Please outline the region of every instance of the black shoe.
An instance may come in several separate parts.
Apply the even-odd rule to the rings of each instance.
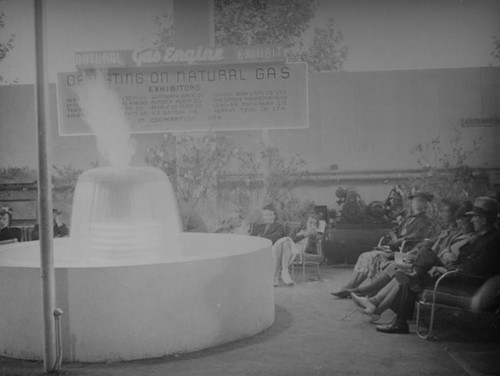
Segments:
[[[409,332],[409,327],[407,322],[403,320],[395,320],[393,323],[385,325],[379,325],[376,327],[376,331],[383,333],[392,334],[408,334]]]
[[[350,293],[349,291],[344,289],[336,292],[333,292],[330,294],[340,299],[345,299],[350,298]]]

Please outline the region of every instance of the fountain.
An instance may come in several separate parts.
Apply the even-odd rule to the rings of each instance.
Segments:
[[[56,290],[56,305],[64,311],[62,318],[63,360],[92,362],[142,359],[198,350],[255,335],[274,323],[274,297],[271,243],[265,239],[239,235],[182,233],[174,193],[166,175],[162,171],[149,167],[130,167],[124,162],[90,170],[81,175],[76,186],[69,238],[54,239],[54,255]],[[23,359],[38,360],[43,358],[43,325],[41,315],[40,258],[38,241],[0,246],[0,298],[0,355]],[[127,157],[108,155],[110,160],[127,161]],[[85,114],[88,119],[100,117],[89,114],[89,105]],[[107,113],[114,106],[107,101]],[[98,95],[90,95],[103,103]]]

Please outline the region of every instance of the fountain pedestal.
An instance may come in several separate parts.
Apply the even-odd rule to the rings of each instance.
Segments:
[[[270,242],[266,239],[234,235],[184,233],[181,237],[185,252],[182,260],[150,264],[109,266],[86,264],[73,253],[71,239],[54,239],[56,265],[56,306],[62,309],[63,361],[97,362],[141,359],[195,351],[255,335],[269,327],[274,321],[273,263]],[[0,256],[0,295],[5,304],[0,304],[0,353],[4,356],[33,360],[43,360],[43,331],[41,314],[40,271],[38,241],[3,246]]]

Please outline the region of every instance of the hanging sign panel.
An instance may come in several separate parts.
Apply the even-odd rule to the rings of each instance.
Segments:
[[[109,86],[120,96],[126,117],[134,133],[207,130],[244,130],[308,128],[307,67],[305,63],[291,64],[276,63],[248,64],[240,64],[230,65],[213,65],[116,68],[110,69],[104,74]],[[60,135],[78,135],[91,134],[90,128],[85,122],[79,103],[77,91],[84,83],[86,76],[85,72],[58,73],[58,105]]]

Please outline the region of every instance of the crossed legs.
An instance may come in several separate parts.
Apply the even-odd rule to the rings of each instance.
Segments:
[[[379,315],[389,308],[395,300],[397,296],[400,289],[400,285],[398,281],[393,278],[390,282],[385,285],[377,294],[372,297],[363,297],[359,296],[354,293],[351,293],[351,296],[356,305],[361,308],[363,313],[370,315]]]
[[[280,277],[283,282],[288,285],[293,285],[294,283],[291,277],[289,272],[289,268],[295,257],[295,255],[292,249],[292,243],[293,241],[289,238],[287,238],[282,241],[277,243],[273,246],[273,254],[275,263],[274,278],[274,282],[275,286],[279,285],[279,281]]]

